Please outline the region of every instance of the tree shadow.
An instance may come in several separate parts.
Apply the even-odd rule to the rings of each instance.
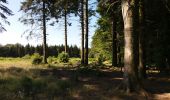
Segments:
[[[0,69],[0,77],[1,75],[0,84],[0,95],[3,95],[0,99],[5,100],[16,99],[20,99],[37,100],[146,100],[145,96],[141,96],[136,94],[127,94],[121,91],[115,91],[115,87],[116,89],[122,81],[122,73],[119,71],[112,70],[106,69],[82,68],[72,68],[68,67],[47,68],[43,69],[37,68],[25,69],[14,67],[10,67],[12,68],[4,69]],[[149,98],[149,100],[156,99],[156,94],[170,93],[170,82],[169,78],[163,76],[159,77],[157,75],[153,75],[148,77],[148,79],[144,81],[144,86],[147,90],[148,92],[152,94]],[[31,95],[29,95],[24,97],[24,91]],[[27,90],[23,90],[28,88],[25,87],[27,87],[31,88]],[[4,95],[5,94],[9,94],[8,95]]]
[[[150,98],[152,98],[154,100],[166,100],[170,99],[170,94],[169,96],[170,92],[170,76],[165,74],[155,73],[151,73],[153,74],[148,74],[148,76],[147,80],[144,81],[144,85],[147,91],[151,94]],[[169,95],[167,98],[167,94]],[[160,96],[162,97],[157,97]]]

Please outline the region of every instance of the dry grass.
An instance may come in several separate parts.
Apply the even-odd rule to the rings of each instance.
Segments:
[[[7,68],[14,67],[25,68],[28,69],[26,68],[32,67],[31,60],[29,59],[15,58],[0,58],[0,68]]]
[[[123,92],[118,90],[114,91],[117,86],[121,83],[123,79],[122,77],[122,73],[119,68],[102,67],[101,69],[86,69],[88,68],[78,70],[74,68],[66,68],[68,67],[60,68],[49,68],[48,69],[49,65],[39,65],[35,66],[31,64],[31,60],[27,59],[17,58],[0,58],[0,100],[32,100],[33,94],[27,95],[29,96],[24,96],[25,91],[20,90],[24,89],[29,86],[36,89],[41,91],[34,90],[35,94],[34,95],[38,98],[35,100],[49,100],[53,97],[53,100],[170,100],[170,77],[159,77],[158,73],[154,73],[149,76],[147,80],[145,80],[144,85],[147,90],[151,95],[147,99],[143,96],[136,94],[127,94]],[[32,85],[30,86],[29,80],[25,79],[25,77],[29,77]]]

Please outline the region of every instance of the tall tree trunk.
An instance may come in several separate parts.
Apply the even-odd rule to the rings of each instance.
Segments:
[[[145,30],[144,26],[145,22],[144,11],[144,0],[140,0],[139,5],[139,22],[140,26],[139,31],[139,69],[138,67],[139,74],[139,78],[142,79],[146,78],[146,70],[145,66],[144,51],[144,33],[145,35],[144,31],[145,33],[144,29]]]
[[[84,0],[84,20],[85,30],[84,28],[85,32],[84,30],[85,36],[85,65],[88,65],[88,0]]]
[[[46,65],[47,61],[47,50],[46,37],[46,21],[45,8],[45,2],[43,0],[43,63],[45,63]]]
[[[140,86],[138,78],[138,69],[137,71],[138,64],[136,62],[136,58],[138,58],[138,55],[137,55],[135,50],[138,42],[136,39],[137,37],[137,33],[135,31],[135,18],[136,4],[137,0],[122,0],[122,5],[121,3],[123,19],[124,23],[124,40],[125,44],[124,51],[124,80],[127,92],[136,91],[140,88]]]
[[[117,67],[117,38],[116,27],[116,23],[115,16],[113,13],[112,20],[112,29],[111,27],[112,33],[112,66]]]
[[[65,53],[67,53],[67,0],[66,3],[64,11],[64,20],[65,32]]]
[[[81,37],[82,38],[81,43],[81,64],[84,65],[84,12],[83,7],[84,5],[83,0],[81,0],[81,19],[80,17],[81,21],[81,28],[82,32]]]
[[[117,52],[118,56],[117,54],[118,58],[117,56],[118,60],[117,59],[118,63],[118,67],[121,67],[121,71],[122,71],[122,67],[121,62],[122,64],[121,59],[121,48],[120,41],[118,41],[120,38],[119,34],[116,35],[118,35],[117,38],[118,39],[117,42]]]

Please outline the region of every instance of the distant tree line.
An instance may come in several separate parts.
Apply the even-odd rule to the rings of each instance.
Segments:
[[[2,46],[4,45],[0,45],[0,57],[22,57],[28,54],[31,55],[35,53],[40,53],[38,54],[43,55],[42,45],[33,46],[29,44],[28,44],[24,46],[18,43],[16,44],[9,44]],[[47,57],[49,56],[53,56],[57,57],[59,53],[63,52],[65,47],[63,46],[65,45],[56,45],[52,46],[47,46],[48,50]],[[80,57],[80,50],[76,45],[72,46],[73,45],[69,46],[68,47],[68,51],[69,57]]]

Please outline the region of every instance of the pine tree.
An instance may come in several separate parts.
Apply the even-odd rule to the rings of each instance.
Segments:
[[[0,33],[4,31],[7,31],[3,25],[2,23],[4,23],[10,25],[10,23],[11,22],[7,21],[7,16],[12,16],[13,14],[11,10],[7,7],[4,5],[3,4],[8,4],[7,0],[0,0],[0,4],[1,2],[3,3],[1,4],[0,5],[0,10],[1,8],[0,15],[0,16],[2,20],[1,21],[3,22],[0,22]]]

